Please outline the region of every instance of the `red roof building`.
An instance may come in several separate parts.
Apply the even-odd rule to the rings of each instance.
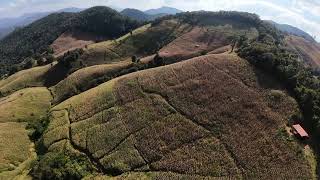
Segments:
[[[293,128],[293,133],[301,138],[309,138],[309,136],[305,130],[300,126],[302,125],[296,124],[292,126]]]

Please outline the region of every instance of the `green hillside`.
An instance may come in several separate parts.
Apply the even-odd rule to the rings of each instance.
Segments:
[[[63,33],[67,31],[78,30],[95,34],[104,38],[110,38],[108,39],[116,38],[134,29],[138,26],[138,22],[132,20],[125,16],[123,16],[114,10],[106,7],[94,7],[78,13],[54,13],[31,24],[15,31],[0,41],[0,75],[10,72],[12,65],[23,62],[26,57],[32,56],[37,59],[41,54],[49,50],[49,45]]]

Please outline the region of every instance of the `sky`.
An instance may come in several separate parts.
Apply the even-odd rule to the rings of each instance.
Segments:
[[[320,41],[320,0],[0,0],[0,18],[7,17],[19,16],[25,13],[53,11],[69,7],[75,7],[84,8],[101,5],[123,8],[134,8],[142,10],[164,6],[174,7],[185,11],[206,10],[212,11],[225,10],[233,10],[250,12],[258,14],[262,19],[273,20],[279,23],[289,24],[299,28],[309,33],[310,35],[315,36],[318,42]]]

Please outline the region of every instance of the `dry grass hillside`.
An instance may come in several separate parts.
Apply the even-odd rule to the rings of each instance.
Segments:
[[[86,155],[99,171],[107,176],[97,176],[96,179],[103,179],[113,175],[120,179],[153,178],[157,179],[186,178],[200,179],[204,178],[287,179],[312,179],[315,173],[301,146],[285,131],[286,124],[291,115],[298,111],[297,103],[282,90],[276,81],[256,70],[245,61],[234,55],[223,54],[203,56],[174,64],[130,74],[114,79],[94,88],[72,97],[51,109],[49,126],[43,137],[43,141],[49,152],[57,152],[80,153]]]
[[[301,37],[293,36],[289,36],[287,37],[286,38],[286,42],[288,46],[296,51],[300,57],[301,58],[310,66],[313,68],[318,69],[320,69],[320,44],[319,44],[316,42],[311,42]]]
[[[223,26],[207,26],[201,27],[197,26],[192,28],[189,32],[183,34],[177,38],[169,44],[161,49],[160,52],[164,57],[177,57],[181,58],[186,57],[193,57],[198,55],[207,53],[219,49],[222,53],[221,48],[230,45],[232,41],[232,38],[239,36],[242,34],[247,34],[247,36],[253,38],[257,36],[258,34],[257,30],[254,28],[237,29],[231,25],[225,25]],[[224,49],[223,53],[230,49]]]
[[[34,88],[29,88],[20,90],[6,97],[0,99],[0,180],[15,179],[26,179],[31,178],[28,174],[32,166],[33,161],[35,161],[37,155],[35,151],[34,143],[30,140],[29,135],[30,131],[26,129],[26,125],[31,122],[39,121],[42,118],[46,117],[50,107],[51,96],[49,91],[44,87],[38,87]]]
[[[134,30],[131,36],[130,33],[114,41],[107,41],[90,45],[81,59],[85,61],[93,61],[93,63],[106,63],[106,64],[91,66],[81,69],[73,73],[51,88],[54,95],[54,102],[55,104],[91,88],[115,77],[119,74],[123,74],[126,69],[130,73],[137,65],[132,63],[126,62],[131,60],[131,56],[135,55],[142,59],[140,65],[150,63],[154,56],[153,51],[143,52],[140,50],[145,50],[147,44],[153,43],[153,47],[156,43],[165,42],[157,34],[169,33],[175,39],[171,41],[166,41],[162,48],[158,52],[164,59],[166,64],[170,64],[208,53],[213,54],[227,53],[231,51],[232,38],[241,34],[246,34],[252,38],[257,37],[257,32],[255,28],[250,28],[238,29],[229,25],[219,26],[213,26],[193,27],[189,25],[181,23],[176,20],[168,20],[153,26],[149,24]],[[107,53],[108,48],[112,53],[120,56],[114,56]],[[106,61],[100,61],[103,57]],[[146,66],[142,69],[150,68]],[[111,64],[110,61],[116,61]]]
[[[25,70],[20,71],[14,74],[7,78],[0,81],[0,95],[4,96],[12,93],[18,90],[30,87],[39,87],[44,86],[44,85],[46,81],[46,75],[53,66],[55,63],[53,64],[49,64],[45,66],[41,66]]]

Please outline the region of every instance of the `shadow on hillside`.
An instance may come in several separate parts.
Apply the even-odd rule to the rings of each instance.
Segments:
[[[59,64],[53,65],[53,66],[45,75],[45,81],[44,85],[47,87],[49,87],[53,86],[65,78],[66,78],[69,72],[69,69],[62,64],[61,63],[57,63]]]

